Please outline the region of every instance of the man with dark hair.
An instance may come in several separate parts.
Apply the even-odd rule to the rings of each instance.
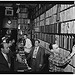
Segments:
[[[37,39],[34,41],[38,41],[39,44],[41,42]]]
[[[35,47],[31,48],[33,49],[31,50],[29,55],[27,59],[31,58],[30,66],[31,66],[33,72],[39,72],[43,65],[44,61],[45,50],[38,45],[40,45],[40,41],[39,40],[35,40]]]
[[[10,52],[10,48],[9,47],[11,46],[8,41],[9,40],[3,39],[1,44],[0,51],[0,69],[1,73],[3,71],[7,72],[8,70],[9,72],[12,71],[11,66],[11,61],[12,53]]]
[[[32,46],[32,42],[31,41],[27,36],[27,34],[24,34],[25,43],[24,50],[24,52],[25,50],[27,57],[30,52]]]
[[[50,44],[49,47],[50,50],[53,49],[52,44]]]
[[[59,67],[65,68],[70,62],[72,58],[75,54],[75,39],[73,39],[73,43],[72,52],[70,52],[70,53],[67,57],[63,58],[62,57],[62,62],[59,62],[59,64],[55,64]],[[52,44],[54,45],[50,44],[49,47],[49,48],[51,51],[52,53],[53,51],[54,56],[57,52],[58,53],[59,48],[57,44]],[[60,59],[61,59],[61,58],[60,57]]]
[[[10,49],[9,48],[8,43],[4,42],[3,41],[1,48],[2,46],[0,53],[0,71],[10,71],[10,64],[11,66],[10,61],[8,61],[8,54]]]

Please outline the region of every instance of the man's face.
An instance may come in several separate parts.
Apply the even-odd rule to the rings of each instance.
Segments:
[[[5,43],[3,43],[3,47],[4,47],[2,51],[6,54],[9,53],[10,48],[9,50],[9,44]]]
[[[55,40],[55,44],[57,44],[57,40]]]
[[[35,41],[35,47],[38,47],[39,46],[39,42],[37,41]]]
[[[25,40],[27,38],[25,34],[24,36]]]
[[[59,48],[60,49],[58,45],[56,44],[53,45],[53,49],[55,52],[59,52]]]

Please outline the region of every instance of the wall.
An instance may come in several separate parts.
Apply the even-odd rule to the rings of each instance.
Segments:
[[[73,46],[73,42],[75,31],[75,24],[74,26],[75,22],[75,4],[57,4],[55,5],[40,15],[36,18],[34,19],[34,23],[36,28],[39,28],[39,32],[35,31],[36,37],[37,38],[39,39],[41,43],[40,44],[44,47],[49,50],[49,48],[48,48],[50,43],[55,43],[55,40],[57,40],[57,42],[60,48],[61,48],[59,52],[60,54],[61,52],[61,55],[65,57],[68,56],[68,55],[70,52]],[[75,56],[74,56],[71,61],[68,65],[64,70],[66,72],[74,72],[75,68],[75,60],[74,58]],[[42,12],[44,9],[39,10]],[[47,7],[42,7],[45,8]]]

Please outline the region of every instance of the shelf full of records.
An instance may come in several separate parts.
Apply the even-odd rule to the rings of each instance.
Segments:
[[[25,32],[23,33],[27,33],[28,31],[28,24],[30,24],[30,19],[28,19],[28,15],[29,11],[28,13],[28,8],[20,8],[20,12],[18,13],[18,17],[17,22],[18,20],[18,25],[19,29],[21,29],[23,31]]]
[[[60,22],[65,21],[66,21],[70,20],[75,19],[75,6],[62,12],[60,12]]]
[[[69,22],[61,23],[61,33],[66,33],[71,34],[75,34],[75,21],[71,21]]]
[[[40,19],[38,18],[40,17],[37,17],[37,21],[38,23]]]
[[[45,18],[41,18],[40,16],[40,21],[46,20],[46,25],[48,25],[56,23],[56,20],[57,16],[55,15]]]
[[[36,33],[38,38],[46,42],[50,43],[54,43],[55,37],[55,35],[46,34],[42,33]]]
[[[42,40],[49,43],[55,43],[55,40],[57,40],[57,44],[60,45],[58,46],[69,51],[71,51],[71,50],[73,46],[73,42],[74,36],[72,35],[73,36],[67,35],[55,35],[57,34],[54,35],[41,33],[37,33],[37,37]]]
[[[56,23],[51,25],[46,25],[45,28],[45,32],[48,33],[58,33],[57,28],[57,24]]]
[[[28,8],[20,8],[20,13],[27,13],[28,12]]]
[[[45,17],[45,13],[41,15],[40,16],[40,20],[43,20]]]
[[[28,13],[19,13],[18,16],[18,18],[28,18]]]
[[[37,28],[40,24],[38,21],[36,24]]]
[[[39,24],[37,24],[39,26],[40,30],[40,32],[36,32],[38,37],[38,38],[46,42],[50,43],[54,43],[56,38],[55,39],[56,36],[55,35],[59,36],[58,37],[58,43],[60,47],[65,49],[71,51],[71,50],[73,46],[73,42],[75,31],[75,4],[65,4],[63,5],[64,4],[59,5],[59,8],[58,5],[56,5],[51,8],[37,18],[35,19],[35,23],[37,23],[38,20]],[[57,19],[58,17],[58,21]],[[63,8],[64,7],[66,8]]]
[[[44,24],[44,20],[46,20],[46,25],[48,25],[56,23],[56,21],[57,15],[54,15],[45,19],[45,13],[41,15],[39,20],[39,16],[36,20],[35,18],[35,23],[40,22],[40,26],[43,26]]]
[[[61,4],[61,11],[65,10],[66,9],[70,8],[74,6],[74,4]]]
[[[17,28],[17,20],[12,20],[12,22],[13,28]]]
[[[44,26],[44,20],[43,20],[39,22],[40,24],[38,25],[43,26]]]
[[[54,6],[50,9],[46,11],[46,18],[53,15],[57,13],[57,5]]]
[[[67,36],[69,35],[65,36],[67,35],[59,35],[59,46],[67,50],[71,51],[71,50],[73,46],[73,42],[74,36],[69,36],[71,35]]]
[[[18,24],[28,24],[29,23],[29,19],[18,19]]]
[[[34,19],[42,14],[47,10],[48,10],[47,13],[47,14],[52,15],[49,13],[55,14],[57,10],[57,5],[53,6],[55,5],[49,4],[40,4],[40,9],[38,4],[36,7],[37,8],[34,8],[32,15],[33,19]],[[49,10],[52,6],[53,8],[50,10]]]
[[[45,30],[44,26],[40,26],[40,28],[39,26],[40,32],[45,32]]]

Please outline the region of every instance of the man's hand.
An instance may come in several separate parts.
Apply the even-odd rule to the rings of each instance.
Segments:
[[[73,46],[72,51],[74,54],[75,52],[75,46]]]
[[[12,43],[15,43],[15,40],[13,38]]]
[[[42,64],[40,64],[39,66],[41,69],[42,65]]]
[[[17,57],[18,62],[22,63],[22,59],[20,55],[18,54],[16,55]]]

